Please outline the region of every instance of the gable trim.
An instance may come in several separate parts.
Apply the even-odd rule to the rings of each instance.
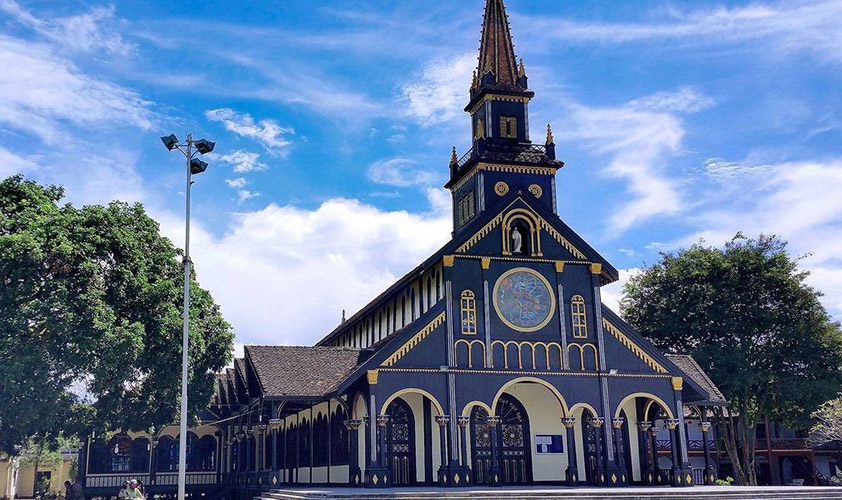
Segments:
[[[631,339],[623,333],[614,325],[604,318],[602,321],[604,328],[610,332],[617,340],[651,368],[657,372],[665,374],[669,372],[664,368],[665,367],[647,353]]]
[[[545,219],[530,208],[518,208],[516,213],[527,213],[531,215],[537,223],[539,232],[536,236],[540,242],[540,229],[544,229],[553,238],[575,257],[583,260],[587,260],[587,256],[577,248],[568,240]],[[471,248],[495,228],[503,222],[509,220],[514,212],[511,208],[518,199],[515,199],[491,220],[454,251],[457,253],[463,253]],[[504,241],[503,249],[505,254],[507,246]]]
[[[419,332],[414,335],[399,348],[390,356],[384,360],[381,366],[386,367],[392,366],[400,360],[405,355],[444,322],[446,314],[442,312],[423,328]]]

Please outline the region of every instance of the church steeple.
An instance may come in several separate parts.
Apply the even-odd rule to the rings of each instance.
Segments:
[[[523,61],[516,58],[510,27],[503,0],[486,0],[477,68],[472,77],[469,102],[465,109],[472,119],[472,148],[460,158],[451,153],[450,180],[445,187],[450,189],[453,197],[454,232],[466,227],[475,217],[494,205],[508,193],[529,193],[548,209],[555,210],[554,173],[564,164],[555,158],[555,145],[549,130],[546,143],[542,145],[532,144],[529,133],[528,104],[535,94],[528,89],[528,79]]]
[[[514,50],[508,19],[503,0],[487,0],[485,8],[477,71],[478,80],[472,89],[472,94],[479,91],[484,87],[504,88],[526,90],[526,81],[521,79],[525,74],[518,65]]]

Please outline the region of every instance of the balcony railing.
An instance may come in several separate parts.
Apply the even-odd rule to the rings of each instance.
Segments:
[[[807,438],[771,438],[771,450],[784,450],[805,449],[809,449],[810,447],[807,442]],[[768,443],[766,439],[758,439],[756,443],[756,450],[764,450],[769,448]]]

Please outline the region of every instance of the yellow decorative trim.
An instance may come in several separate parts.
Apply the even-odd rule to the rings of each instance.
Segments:
[[[565,262],[563,261],[555,261],[555,268],[557,273],[562,273],[564,270]]]
[[[651,379],[663,379],[670,378],[669,375],[628,373],[622,374],[612,374],[605,372],[601,373],[593,372],[574,372],[570,371],[554,372],[527,370],[514,370],[474,369],[473,370],[448,368],[445,372],[450,373],[473,374],[492,374],[515,375],[527,375],[531,374],[543,376],[575,376],[592,377],[601,376],[605,377]],[[442,373],[442,369],[424,368],[379,368],[378,371],[387,372]]]
[[[369,385],[375,385],[378,383],[378,379],[379,375],[378,370],[367,370],[367,380]]]
[[[579,349],[580,371],[586,371],[585,364],[585,352],[588,348],[592,349],[595,371],[599,372],[599,362],[597,352],[597,348],[595,344],[588,342],[581,343],[577,342],[571,342],[568,346],[568,354],[570,355],[574,347]],[[568,369],[572,370],[572,364]]]
[[[679,376],[675,376],[677,377],[672,377],[671,380],[672,386],[675,391],[681,391],[683,387],[683,378]]]
[[[542,189],[539,185],[535,184],[531,184],[528,188],[528,190],[531,194],[537,198],[541,197],[543,193]]]
[[[454,266],[455,256],[451,255],[446,255],[442,257],[443,266],[446,267],[452,267]]]
[[[548,175],[552,175],[559,169],[554,167],[541,167],[518,165],[494,164],[480,162],[477,166],[476,169],[498,172],[527,174]]]
[[[490,268],[491,258],[486,257],[482,257],[484,258],[481,258],[481,266],[483,270],[487,270]]]
[[[380,365],[386,367],[392,366],[433,331],[437,327],[443,323],[445,319],[445,313],[443,312],[428,324],[406,342]]]
[[[502,322],[512,329],[522,332],[534,332],[539,330],[546,326],[551,320],[555,313],[555,295],[552,287],[545,277],[541,274],[529,268],[521,267],[509,269],[497,279],[492,292],[492,299],[495,311]],[[525,328],[516,325],[507,320],[499,309],[498,300],[498,289],[503,280],[512,274],[517,272],[526,272],[538,278],[545,286],[548,292],[550,303],[550,307],[546,318],[539,324],[533,327]]]
[[[475,105],[469,112],[472,116],[485,102],[490,101],[496,101],[515,102],[528,103],[530,100],[530,98],[522,96],[514,96],[494,94],[487,94],[479,101]]]
[[[550,348],[554,347],[558,349],[559,366],[565,369],[563,362],[563,350],[561,345],[557,342],[552,341],[548,342],[539,341],[535,342],[523,341],[520,342],[512,340],[506,341],[496,340],[491,343],[491,348],[493,353],[494,346],[501,345],[503,350],[504,369],[509,369],[508,348],[511,345],[516,345],[518,352],[518,370],[523,368],[522,350],[524,346],[530,347],[531,352],[532,370],[535,370],[536,361],[535,352],[536,347],[544,347],[545,353],[546,370],[550,372]]]
[[[380,415],[386,415],[388,407],[394,400],[406,394],[419,394],[430,400],[438,415],[440,416],[445,414],[442,406],[433,395],[423,389],[411,387],[399,390],[388,397],[381,406]]]
[[[459,345],[464,343],[467,347],[468,363],[467,367],[472,369],[472,350],[475,343],[477,343],[481,346],[482,350],[482,367],[486,369],[486,350],[485,343],[481,340],[476,339],[476,340],[469,341],[465,339],[458,339],[454,344],[454,351],[456,351]],[[457,364],[458,367],[458,361]]]
[[[652,369],[659,373],[667,373],[667,370],[658,362],[635,343],[627,336],[620,331],[617,327],[610,323],[607,319],[603,318],[603,327],[607,330],[625,346]]]
[[[591,263],[590,266],[591,273],[597,275],[601,274],[603,265],[600,263]]]
[[[588,258],[565,238],[551,225],[545,220],[539,217],[541,227],[545,230],[559,243],[575,257],[584,260]]]
[[[500,181],[495,184],[494,189],[495,193],[499,196],[503,196],[507,194],[509,191],[509,186],[504,182]]]
[[[648,399],[648,401],[644,408],[644,417],[642,420],[646,421],[650,420],[649,412],[653,404],[656,404],[662,408],[667,415],[669,419],[674,419],[673,414],[666,402],[662,399],[650,393],[642,392],[635,392],[624,397],[617,406],[615,417],[620,417],[624,406],[628,401],[633,400],[639,397]]]
[[[497,226],[499,225],[503,218],[503,213],[500,213],[490,221],[482,228],[458,248],[456,250],[457,253],[463,253],[472,247],[481,239],[493,230]]]

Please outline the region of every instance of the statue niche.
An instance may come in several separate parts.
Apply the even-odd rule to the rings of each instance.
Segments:
[[[529,245],[530,235],[530,230],[523,222],[517,222],[512,225],[509,235],[509,248],[512,255],[529,255],[530,253]]]

